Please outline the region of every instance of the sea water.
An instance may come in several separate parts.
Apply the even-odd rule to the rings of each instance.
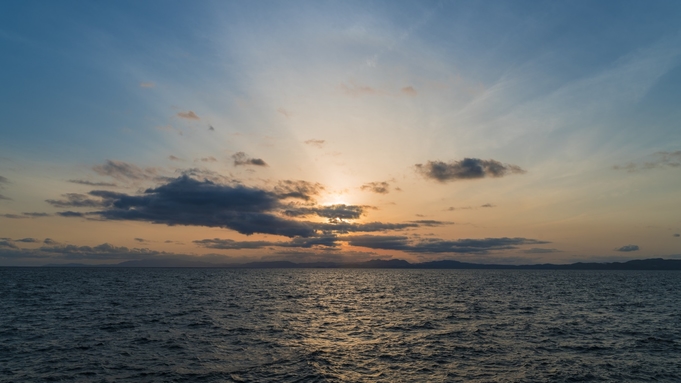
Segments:
[[[398,382],[681,381],[681,271],[398,270],[314,269],[178,269],[54,268],[0,268],[0,382],[58,381],[62,382],[375,382]]]

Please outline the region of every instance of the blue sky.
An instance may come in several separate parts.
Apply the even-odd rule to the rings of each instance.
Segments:
[[[681,255],[680,193],[681,135],[678,123],[681,73],[681,6],[675,2],[228,2],[77,2],[30,1],[0,3],[1,84],[0,222],[6,254],[0,258],[3,265],[66,261],[69,253],[108,244],[110,251],[83,262],[98,262],[146,256],[209,257],[215,260],[272,259],[454,259],[516,263],[668,257]],[[191,224],[120,214],[120,195],[134,197],[176,181],[184,174],[199,182],[274,193],[280,202],[267,208],[267,217],[314,228],[311,238],[325,238],[327,245],[297,246],[303,238],[282,236],[264,229],[245,235],[231,220],[210,223],[195,216]],[[395,230],[345,232],[316,224],[323,222],[412,224]],[[296,181],[320,186],[305,199],[283,196],[281,186]],[[498,245],[503,237],[524,239],[504,247],[448,248],[452,241],[485,240]],[[360,214],[350,218],[329,217],[322,207],[344,206]],[[200,241],[216,238],[241,244],[220,249]],[[438,252],[419,252],[427,242],[440,244]],[[119,195],[109,200],[94,192],[103,188]],[[313,216],[288,216],[293,205]],[[76,211],[80,216],[62,217],[64,211]],[[172,205],[179,216],[187,206]],[[163,188],[151,194],[163,201]]]

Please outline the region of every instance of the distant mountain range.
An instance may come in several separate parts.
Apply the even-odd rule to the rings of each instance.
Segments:
[[[517,265],[487,264],[466,263],[453,260],[447,260],[418,263],[410,263],[404,260],[372,260],[364,262],[350,263],[323,262],[307,263],[296,263],[287,261],[256,262],[237,264],[217,264],[199,261],[171,259],[137,260],[122,262],[117,264],[91,265],[74,263],[66,264],[48,264],[43,267],[111,267],[115,268],[136,267],[184,267],[217,268],[252,268],[256,269],[275,268],[345,268],[368,269],[515,269],[538,270],[681,270],[681,260],[654,258],[656,259],[634,260],[623,262],[595,263],[551,264]]]

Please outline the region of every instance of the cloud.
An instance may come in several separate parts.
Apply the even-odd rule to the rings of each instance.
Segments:
[[[675,233],[677,234],[673,234],[673,237],[681,237],[681,234]]]
[[[417,91],[411,86],[406,86],[408,87],[404,87],[401,89],[401,93],[408,96],[415,96],[417,95]]]
[[[340,84],[339,89],[345,94],[352,97],[358,97],[368,95],[376,95],[380,93],[372,87],[363,85],[359,85],[351,81],[349,84],[343,83]]]
[[[259,249],[271,247],[302,248],[311,248],[316,246],[329,247],[335,247],[339,245],[335,236],[317,236],[319,237],[301,238],[294,238],[290,241],[286,242],[282,241],[236,241],[229,239],[220,239],[216,238],[212,239],[197,240],[193,242],[199,246],[213,249],[232,250],[255,249]]]
[[[52,240],[54,239],[48,238],[47,238],[42,242],[45,244],[56,244],[59,242]]]
[[[365,206],[338,204],[335,205],[310,207],[302,207],[292,206],[288,209],[284,211],[284,214],[291,217],[303,217],[311,215],[315,215],[333,220],[356,219],[360,217],[364,212]]]
[[[448,225],[452,225],[455,223],[453,222],[448,221],[428,220],[417,220],[415,221],[410,221],[410,222],[418,224],[421,226],[433,227],[438,226]]]
[[[209,157],[200,158],[200,161],[203,162],[217,162],[217,159],[211,156],[207,156]]]
[[[628,172],[635,172],[655,169],[672,168],[681,168],[681,151],[667,152],[669,151],[662,151],[656,153],[651,156],[652,157],[650,161],[639,163],[635,163],[631,162],[624,165],[617,165],[613,166],[613,170],[625,170]]]
[[[148,241],[142,238],[134,238],[135,241],[143,243],[145,242],[149,242]]]
[[[141,82],[140,85],[140,87],[145,88],[151,88],[155,87],[155,83],[151,82]]]
[[[244,152],[236,152],[232,157],[234,161],[234,166],[250,165],[257,166],[269,166],[262,159],[254,158],[248,158]]]
[[[425,239],[414,241],[405,236],[385,236],[363,235],[355,235],[341,238],[352,246],[365,247],[374,249],[399,250],[414,253],[472,253],[485,254],[491,251],[516,249],[519,245],[538,244],[546,244],[550,242],[532,239],[522,238],[510,238],[506,237],[498,238],[471,239],[447,240],[435,238]]]
[[[371,191],[371,192],[379,194],[388,194],[390,191],[390,186],[388,182],[370,182],[361,186],[360,189],[364,191],[365,190]]]
[[[123,246],[118,247],[108,243],[105,243],[100,245],[91,247],[91,246],[62,245],[52,246],[44,246],[39,249],[40,252],[56,255],[60,255],[65,259],[125,259],[146,258],[151,256],[168,255],[169,253],[155,251],[144,248],[128,248]]]
[[[283,180],[278,182],[274,189],[275,193],[277,193],[280,198],[296,198],[308,201],[313,199],[313,197],[318,195],[325,187],[319,183],[313,183],[301,180]]]
[[[325,140],[317,139],[311,139],[304,141],[305,144],[321,148],[324,146],[325,142]]]
[[[231,177],[226,176],[214,171],[202,168],[190,168],[176,171],[176,173],[196,179],[203,180],[208,180],[212,182],[219,183],[239,183]],[[175,178],[164,178],[165,181],[169,181]]]
[[[176,115],[181,118],[191,120],[200,120],[199,116],[194,112],[190,110],[186,112],[178,112]]]
[[[29,243],[35,243],[40,242],[37,239],[28,237],[30,238],[24,238],[15,240],[16,242]]]
[[[556,249],[550,248],[529,248],[531,249],[524,250],[523,253],[530,254],[544,254],[560,252],[562,251]]]
[[[497,206],[489,203],[487,203],[482,205],[479,207],[484,208],[490,208],[495,207]]]
[[[66,199],[58,200],[47,199],[46,202],[53,206],[61,208],[68,207],[102,207],[107,205],[107,201],[99,199],[98,200],[92,199],[87,195],[76,193],[68,193],[62,195]]]
[[[380,222],[358,223],[352,223],[344,221],[332,221],[325,223],[311,223],[312,227],[326,233],[331,233],[346,234],[352,232],[380,232],[401,230],[418,227],[421,225],[417,223],[386,223]]]
[[[616,251],[623,252],[628,252],[637,251],[639,250],[639,246],[637,245],[626,245],[619,248],[615,249]]]
[[[435,180],[443,183],[456,180],[476,179],[488,177],[498,178],[510,174],[521,174],[527,172],[516,165],[504,164],[495,160],[483,160],[475,158],[464,158],[463,160],[446,163],[441,161],[428,161],[425,165],[419,164],[415,165],[417,171],[427,178]]]
[[[17,249],[19,248],[15,245],[9,240],[0,240],[0,248],[8,248],[13,249]]]
[[[182,159],[176,156],[172,155],[171,154],[168,158],[169,160],[174,161],[182,161]]]
[[[96,173],[114,178],[122,181],[133,180],[137,181],[140,180],[148,180],[157,178],[156,170],[152,168],[142,169],[135,165],[121,161],[112,160],[108,160],[102,165],[97,165],[92,168]]]
[[[87,215],[84,213],[72,211],[64,211],[62,212],[57,212],[56,214],[62,217],[66,217],[70,218],[75,217],[84,217]]]
[[[29,217],[21,215],[20,215],[8,213],[4,214],[1,214],[2,217],[12,219],[25,219],[29,218]]]
[[[281,114],[285,117],[287,118],[291,117],[292,114],[290,112],[283,108],[279,108],[278,107],[277,112]]]
[[[0,176],[0,189],[3,189],[5,184],[8,184],[9,182],[7,178],[2,176]],[[0,195],[0,200],[10,200],[12,199],[1,194]]]
[[[229,228],[243,234],[264,233],[291,237],[296,236],[308,237],[314,235],[314,231],[307,223],[284,219],[273,214],[280,206],[280,196],[274,192],[238,185],[233,186],[217,184],[208,180],[198,181],[183,175],[159,187],[146,190],[143,195],[113,195],[107,203],[107,209],[95,213],[106,219],[143,221],[171,225],[186,225]]]
[[[85,180],[71,179],[67,181],[75,184],[87,185],[88,186],[109,187],[114,187],[118,186],[114,183],[104,182],[96,182]]]
[[[24,212],[23,215],[33,218],[46,217],[50,216],[50,214],[49,213],[39,212]]]
[[[50,214],[46,213],[32,212],[26,213],[28,212],[25,212],[20,215],[18,214],[4,214],[0,215],[1,216],[6,218],[15,219],[22,219],[37,218],[50,216]]]
[[[211,124],[208,129],[210,131],[215,131],[215,129]]]

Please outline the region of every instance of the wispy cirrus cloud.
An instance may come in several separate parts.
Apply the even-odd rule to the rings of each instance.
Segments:
[[[343,82],[339,86],[340,91],[345,94],[352,97],[357,97],[371,95],[377,95],[380,93],[375,88],[365,85],[361,85],[351,81],[347,83]]]
[[[636,163],[632,162],[622,165],[617,165],[613,166],[613,170],[624,170],[628,172],[635,172],[656,169],[681,168],[681,151],[667,152],[669,151],[663,151],[653,154],[649,160]]]
[[[325,140],[317,139],[310,139],[303,142],[308,145],[318,147],[316,148],[321,148],[324,146],[325,142]]]
[[[112,160],[108,160],[103,164],[94,166],[92,169],[97,173],[104,176],[108,176],[121,181],[131,181],[151,180],[158,177],[158,173],[156,169],[150,168],[143,169],[135,165],[122,161]]]
[[[443,183],[459,180],[479,179],[488,177],[497,178],[512,174],[522,174],[527,172],[517,165],[505,164],[495,160],[485,160],[474,158],[464,158],[463,160],[457,161],[452,161],[447,163],[440,161],[429,161],[425,164],[416,164],[415,167],[417,171],[426,178],[434,180]]]
[[[6,177],[0,176],[0,190],[4,188],[6,184],[9,184],[9,180]],[[12,199],[1,194],[0,195],[0,200],[10,200]]]

